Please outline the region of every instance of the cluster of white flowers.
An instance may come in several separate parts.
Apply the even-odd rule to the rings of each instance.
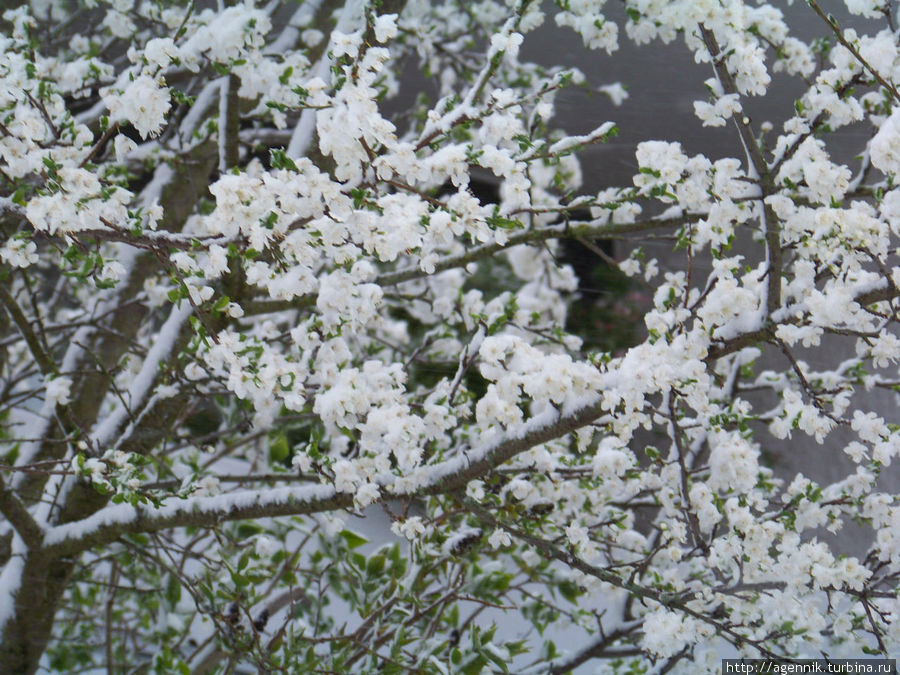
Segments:
[[[37,247],[35,243],[25,238],[10,238],[0,249],[0,259],[13,267],[25,268],[37,262],[38,258],[36,254]]]
[[[394,125],[382,117],[375,100],[379,96],[375,83],[389,58],[389,52],[383,48],[372,48],[366,51],[362,61],[351,75],[349,66],[345,68],[346,83],[334,95],[329,106],[316,117],[321,151],[332,156],[336,164],[335,175],[341,181],[358,182],[362,176],[362,167],[374,158],[368,154],[384,145],[390,146],[396,141]],[[355,57],[358,45],[339,48],[337,44],[331,49],[335,56],[345,53]]]
[[[482,425],[498,424],[506,429],[522,420],[523,414],[520,407],[523,397],[539,409],[548,402],[559,407],[570,407],[581,402],[602,388],[603,379],[599,371],[591,364],[575,362],[566,354],[545,353],[514,335],[504,334],[486,338],[482,343],[479,352],[481,359],[480,373],[490,382],[486,394],[480,399],[476,408],[477,419]]]
[[[727,120],[731,118],[732,116],[741,112],[742,108],[737,94],[730,94],[726,95],[719,95],[713,104],[702,101],[694,101],[694,108],[696,116],[703,122],[703,126],[709,126],[718,127],[725,126]]]
[[[783,163],[778,176],[779,181],[792,185],[799,185],[805,182],[805,188],[800,191],[813,202],[827,205],[833,202],[841,202],[848,188],[851,176],[848,167],[833,164],[829,159],[822,141],[808,137],[799,146],[791,158]]]
[[[571,2],[566,4],[566,10],[555,15],[555,20],[558,26],[570,27],[581,35],[586,47],[593,49],[603,49],[609,54],[618,50],[618,25],[598,11],[605,4],[601,1],[599,9],[594,3],[582,2]]]
[[[712,632],[709,626],[695,618],[686,616],[666,609],[657,609],[645,615],[643,627],[644,635],[642,643],[644,648],[649,652],[659,657],[670,657],[684,648],[695,643]]]
[[[26,214],[35,229],[50,234],[76,232],[82,230],[105,229],[107,224],[124,226],[129,217],[127,208],[133,197],[132,193],[120,187],[103,185],[95,173],[82,168],[62,167],[57,171],[58,183],[49,193],[31,199],[26,208]]]
[[[718,432],[711,435],[709,440],[710,452],[709,465],[710,471],[709,484],[711,488],[723,492],[733,491],[738,492],[747,492],[755,486],[757,481],[759,449],[749,441],[736,433]]]
[[[264,46],[266,36],[272,28],[271,20],[267,12],[262,9],[255,8],[252,3],[241,3],[218,12],[211,9],[204,10],[190,17],[188,27],[189,37],[179,46],[177,56],[192,70],[198,69],[202,59],[208,59],[216,63],[231,64]],[[159,54],[159,46],[154,46]]]
[[[107,450],[101,457],[87,457],[81,453],[77,454],[72,460],[71,465],[73,472],[78,476],[87,480],[96,487],[108,493],[116,493],[122,496],[132,495],[140,487],[142,480],[141,462],[138,456],[118,450]]]
[[[166,115],[171,106],[169,90],[159,81],[147,75],[141,75],[105,90],[104,101],[108,108],[112,122],[131,122],[143,138],[159,133],[165,123]]]

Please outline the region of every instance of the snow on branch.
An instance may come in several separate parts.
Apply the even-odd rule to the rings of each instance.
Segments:
[[[53,557],[66,556],[112,542],[126,535],[178,527],[207,527],[225,521],[329,512],[353,507],[353,494],[341,493],[330,486],[315,485],[239,491],[212,497],[197,497],[185,500],[172,499],[158,508],[144,507],[123,504],[108,506],[82,520],[52,527],[45,535],[43,541],[46,552]],[[602,403],[598,401],[562,415],[554,411],[535,417],[507,438],[462,452],[458,457],[422,468],[421,485],[413,490],[396,489],[390,477],[378,479],[385,489],[386,498],[413,498],[426,495],[449,494],[465,489],[468,482],[482,477],[517,455],[537,445],[566,435],[594,421],[603,412]]]

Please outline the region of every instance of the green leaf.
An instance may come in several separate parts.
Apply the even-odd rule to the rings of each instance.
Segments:
[[[290,454],[290,449],[288,440],[284,433],[280,433],[270,442],[269,449],[269,453],[270,461],[274,463],[281,463],[285,461]]]
[[[180,600],[182,591],[181,584],[176,575],[172,574],[169,574],[165,592],[165,596],[170,606],[174,607]]]
[[[496,228],[510,230],[523,228],[524,226],[520,221],[504,217],[498,214],[499,209],[495,209],[495,214],[485,219],[489,225]]]
[[[279,149],[270,149],[270,163],[273,169],[288,169],[297,172],[298,168],[293,160],[287,156],[285,151],[279,148]]]
[[[466,675],[480,675],[487,664],[487,660],[482,656],[478,655],[461,668],[460,672]]]
[[[386,557],[380,553],[369,558],[366,565],[366,572],[368,576],[373,577],[379,576],[385,568],[386,564]]]
[[[17,205],[23,206],[27,205],[28,200],[26,195],[26,191],[24,187],[18,187],[10,199]]]
[[[249,562],[250,556],[250,551],[244,551],[240,556],[238,560],[237,570],[240,571],[244,570],[247,566]]]
[[[547,660],[552,660],[556,658],[559,654],[558,650],[555,644],[552,640],[548,640],[544,645],[543,652],[543,657]]]
[[[243,539],[249,538],[262,532],[264,528],[252,521],[243,521],[237,527],[237,534],[238,538]]]
[[[489,646],[486,646],[481,653],[492,662],[504,673],[510,673],[505,662],[496,651]]]
[[[213,307],[213,311],[219,312],[223,311],[228,305],[230,301],[230,299],[227,295],[223,295],[216,301]]]
[[[346,541],[348,547],[352,550],[357,548],[369,542],[367,539],[356,533],[345,529],[338,534]]]
[[[581,590],[573,581],[565,581],[560,583],[558,587],[560,593],[568,602],[575,604],[577,600],[582,594]]]

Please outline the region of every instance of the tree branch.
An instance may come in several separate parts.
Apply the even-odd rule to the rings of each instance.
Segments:
[[[222,77],[220,92],[218,143],[219,154],[218,161],[218,172],[223,173],[238,163],[239,155],[240,106],[237,93],[241,83],[235,74],[230,74]]]
[[[300,515],[352,508],[353,494],[336,492],[335,487],[324,485],[310,486],[273,488],[262,491],[240,491],[218,496],[168,500],[161,508],[137,507],[126,504],[108,506],[81,520],[56,526],[45,534],[45,551],[52,557],[71,556],[93,547],[109,543],[127,534],[146,533],[182,526],[209,527],[227,521],[291,515]]]
[[[51,557],[70,556],[93,547],[109,543],[125,535],[155,531],[182,526],[209,527],[225,521],[293,515],[301,515],[353,508],[353,494],[339,492],[331,485],[307,486],[271,488],[263,491],[247,490],[211,497],[200,497],[187,500],[171,499],[158,509],[123,504],[106,507],[84,519],[56,526],[45,535],[45,549]],[[463,453],[449,460],[423,468],[430,477],[417,487],[393,489],[394,476],[382,476],[378,481],[383,489],[382,499],[411,498],[455,492],[465,487],[468,482],[484,475],[519,454],[539,444],[550,441],[591,423],[604,412],[599,397],[596,402],[565,415],[555,411],[533,418],[501,440]]]
[[[11,214],[20,218],[25,218],[25,208],[22,206],[14,202],[10,198],[6,197],[0,196],[0,216]]]
[[[834,33],[841,45],[845,47],[864,68],[869,71],[872,76],[879,84],[890,92],[895,101],[900,102],[900,94],[892,83],[889,82],[874,69],[855,47],[845,38],[839,26],[832,16],[828,15],[823,11],[815,0],[807,0],[807,3],[820,18],[827,23]]]
[[[740,97],[740,93],[734,80],[724,61],[724,56],[713,32],[700,23],[699,27],[703,41],[710,54],[715,72],[726,94],[734,94]],[[758,176],[762,179],[769,173],[769,168],[757,144],[749,119],[742,114],[733,117],[745,149]]]
[[[114,541],[124,535],[185,526],[208,527],[224,521],[316,513],[353,508],[353,494],[339,492],[329,485],[274,488],[264,491],[243,491],[219,496],[171,501],[159,509],[119,505],[106,507],[84,519],[55,527],[45,535],[45,547],[51,556],[67,556]],[[441,463],[422,468],[428,473],[428,479],[414,488],[392,489],[393,476],[380,477],[378,482],[385,491],[381,499],[407,498],[451,493],[461,490],[471,481],[483,476],[519,454],[535,446],[563,436],[593,422],[605,412],[599,397],[592,403],[564,414],[553,410],[533,418],[497,442],[467,451]],[[766,328],[736,337],[716,350],[711,350],[707,359],[718,358],[763,339],[768,333]],[[856,297],[869,303],[895,296],[896,289],[873,289]]]
[[[600,239],[670,227],[677,227],[688,221],[687,217],[671,218],[653,218],[633,223],[611,223],[599,225],[592,222],[573,222],[517,232],[509,236],[505,243],[495,242],[474,247],[461,254],[449,256],[436,262],[433,271],[427,272],[416,266],[381,274],[373,282],[384,287],[424,278],[443,271],[463,267],[471,263],[491,257],[497,253],[522,244],[538,243],[554,239]],[[262,300],[251,303],[243,309],[249,315],[276,312],[291,309],[301,309],[315,304],[316,295],[304,295],[291,300]]]
[[[25,340],[42,374],[46,377],[56,374],[57,370],[56,365],[47,353],[31,326],[26,316],[4,284],[0,284],[0,301],[4,306]]]
[[[764,657],[777,658],[781,656],[765,647],[759,641],[740,634],[729,625],[718,620],[706,613],[687,606],[687,602],[693,599],[692,594],[667,593],[623,579],[611,570],[591,565],[572,553],[566,552],[551,543],[498,520],[489,511],[467,498],[464,503],[484,522],[494,527],[501,528],[526,543],[539,550],[542,554],[625,591],[634,597],[655,601],[671,611],[682,613],[709,625],[723,638],[735,645],[752,644]]]
[[[766,324],[759,328],[722,341],[718,344],[710,347],[704,360],[711,362],[747,347],[772,339],[775,325],[779,320],[785,324],[799,324],[807,310],[803,303],[796,303],[779,310]],[[863,307],[897,298],[900,292],[890,279],[885,279],[882,287],[866,290],[855,296],[854,301]]]
[[[23,503],[14,492],[8,489],[1,473],[0,476],[0,511],[6,518],[28,547],[33,550],[40,547],[44,533],[42,529],[33,518]]]
[[[558,662],[550,667],[549,675],[565,675],[581,665],[595,658],[606,658],[610,659],[641,655],[644,651],[639,648],[633,648],[623,647],[611,649],[616,642],[626,637],[636,628],[640,626],[642,622],[636,621],[605,635],[601,635],[600,639],[578,652],[567,660]]]
[[[770,315],[779,308],[781,303],[781,280],[783,264],[783,257],[780,238],[780,224],[772,208],[764,203],[763,212],[766,244],[769,264],[767,283],[767,310]],[[748,117],[742,114],[733,118],[737,129],[750,161],[759,180],[763,199],[772,192],[773,188],[771,171],[757,143]],[[725,93],[741,96],[737,86],[724,61],[724,57],[713,32],[701,24],[699,26],[702,38],[712,58],[713,67]]]

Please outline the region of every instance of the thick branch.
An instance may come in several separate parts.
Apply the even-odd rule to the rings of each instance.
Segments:
[[[109,543],[125,535],[185,526],[208,527],[224,521],[319,513],[351,508],[353,504],[353,494],[338,492],[332,485],[307,486],[274,488],[261,491],[242,491],[219,496],[183,500],[173,499],[158,509],[121,505],[109,506],[82,520],[57,526],[45,535],[45,550],[52,557],[69,556],[93,547]],[[392,490],[393,477],[387,476],[378,481],[384,486],[384,499],[403,498],[455,492],[465,487],[468,482],[482,476],[519,454],[537,445],[560,437],[592,422],[604,412],[599,401],[563,416],[556,412],[534,418],[499,442],[465,452],[459,456],[428,468],[428,479],[417,488]]]
[[[715,72],[726,94],[741,95],[734,80],[724,61],[724,56],[713,32],[700,23],[701,36],[710,54]],[[756,141],[749,118],[737,115],[733,118],[744,146],[757,175],[761,178],[765,178],[769,172],[768,166]]]
[[[46,551],[53,556],[67,556],[114,541],[124,535],[185,526],[208,527],[223,521],[317,513],[352,508],[352,494],[337,492],[331,485],[274,488],[264,491],[243,491],[220,496],[172,501],[158,510],[122,505],[107,507],[82,520],[58,526],[45,535]],[[467,451],[449,460],[427,468],[428,478],[416,488],[391,489],[394,478],[388,476],[380,479],[385,499],[454,493],[462,489],[471,481],[485,475],[519,454],[535,446],[563,436],[591,423],[605,412],[599,399],[594,403],[564,414],[552,411],[532,419],[496,443]],[[766,328],[739,336],[713,351],[708,358],[718,358],[764,338],[768,333]],[[858,295],[859,300],[868,303],[893,297],[897,292],[893,289],[875,289]]]
[[[516,232],[508,237],[506,243],[495,242],[474,247],[461,254],[449,256],[436,262],[433,271],[426,272],[417,266],[381,274],[373,282],[384,287],[424,278],[446,270],[464,267],[470,263],[490,258],[499,252],[523,244],[533,244],[555,239],[600,239],[648,231],[661,228],[678,227],[688,220],[684,217],[672,218],[653,218],[633,223],[612,223],[599,225],[591,222],[575,222]],[[249,314],[258,314],[305,308],[314,305],[315,295],[305,295],[291,300],[258,301],[248,305],[244,310]]]
[[[108,229],[89,229],[57,236],[58,240],[69,239],[82,240],[86,239],[124,243],[139,249],[167,252],[171,248],[189,251],[196,250],[198,246],[209,247],[213,245],[227,245],[234,239],[217,235],[213,236],[195,236],[160,230],[147,230],[138,234],[118,227],[112,223],[105,223]]]
[[[757,330],[742,334],[736,338],[723,342],[720,345],[709,347],[705,361],[712,362],[728,355],[770,339],[773,333],[770,328],[765,327]]]
[[[779,322],[785,324],[800,324],[807,310],[803,303],[797,303],[785,307],[772,316],[770,322],[754,330],[742,333],[734,337],[723,341],[709,348],[705,361],[711,362],[747,347],[752,346],[770,340],[774,334],[775,325]],[[854,301],[863,307],[897,298],[900,291],[887,279],[882,287],[864,291],[855,296]]]
[[[644,652],[639,648],[620,647],[614,648],[616,642],[628,636],[637,626],[631,623],[628,627],[624,627],[602,636],[592,644],[578,652],[568,659],[552,665],[548,672],[552,675],[566,675],[581,665],[595,658],[604,658],[609,659],[640,655]]]
[[[783,265],[783,257],[780,236],[780,225],[773,209],[765,204],[764,209],[765,236],[769,263],[767,282],[767,310],[770,315],[779,308],[781,303],[781,280]],[[733,118],[742,142],[755,172],[760,182],[763,198],[772,192],[772,173],[757,142],[748,117],[741,115]],[[700,23],[701,36],[712,58],[714,69],[725,93],[741,96],[736,84],[726,65],[719,45],[713,32]]]
[[[23,503],[14,492],[8,489],[3,478],[0,473],[0,511],[5,517],[30,549],[35,549],[40,546],[43,536],[43,532],[40,526],[36,523]]]
[[[219,128],[218,133],[219,155],[218,171],[223,173],[230,168],[237,165],[239,158],[240,107],[237,93],[241,83],[235,74],[223,76],[220,93]]]
[[[767,285],[767,301],[766,305],[767,311],[770,315],[781,306],[781,281],[783,265],[783,252],[781,247],[780,224],[774,211],[767,203],[763,208],[765,224],[765,236],[768,256]]]
[[[0,283],[0,301],[4,306],[25,340],[42,374],[46,377],[56,373],[56,365],[46,352],[38,337],[32,329],[30,323],[22,310],[4,285]]]
[[[612,223],[599,225],[591,222],[574,222],[518,232],[509,236],[506,242],[501,244],[496,242],[472,248],[465,253],[445,258],[435,263],[434,273],[465,266],[469,263],[491,257],[503,250],[522,244],[537,243],[553,239],[580,238],[599,239],[669,227],[677,227],[685,222],[685,218],[652,218],[647,220],[623,224]],[[418,268],[409,268],[380,275],[375,282],[382,286],[389,286],[431,275]]]
[[[71,556],[93,547],[110,543],[124,535],[151,532],[182,526],[209,527],[226,521],[335,511],[352,507],[353,495],[337,492],[332,486],[317,485],[312,486],[277,488],[260,491],[242,491],[219,496],[171,500],[159,509],[121,505],[108,506],[82,520],[57,526],[45,535],[46,553],[54,557]]]
[[[22,206],[14,202],[9,198],[0,196],[0,217],[9,214],[21,218],[25,218],[25,208]]]
[[[463,489],[471,481],[480,477],[521,453],[537,445],[553,440],[590,424],[607,411],[602,408],[602,403],[599,399],[593,403],[565,415],[554,413],[546,419],[541,416],[533,418],[499,442],[484,448],[477,448],[432,467],[430,473],[432,477],[428,485],[408,496],[420,494],[434,495],[454,492]]]

